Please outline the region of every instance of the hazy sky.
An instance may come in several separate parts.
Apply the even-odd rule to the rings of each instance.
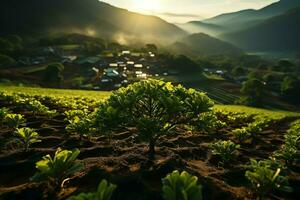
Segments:
[[[184,22],[192,20],[197,20],[211,17],[219,14],[241,10],[251,8],[258,9],[263,7],[279,0],[101,0],[103,1],[119,7],[125,8],[131,11],[140,12],[140,13],[157,15],[161,17],[170,22]]]

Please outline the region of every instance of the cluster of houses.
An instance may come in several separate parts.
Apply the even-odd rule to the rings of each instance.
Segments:
[[[36,55],[26,58],[22,58],[19,60],[19,64],[24,66],[43,65],[53,61],[54,60],[63,64],[68,69],[78,69],[82,70],[80,75],[91,81],[85,84],[92,84],[94,89],[105,89],[109,90],[128,85],[128,84],[142,79],[146,79],[152,76],[167,75],[169,73],[160,71],[162,65],[158,58],[154,52],[132,52],[128,50],[121,51],[117,53],[108,53],[95,56],[84,56],[77,50],[63,50],[57,47],[46,47],[38,52]]]

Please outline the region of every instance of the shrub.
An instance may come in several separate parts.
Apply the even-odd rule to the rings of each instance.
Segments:
[[[235,138],[239,143],[243,143],[248,139],[252,136],[251,135],[247,130],[246,128],[242,128],[240,129],[236,129],[232,131],[232,133]]]
[[[165,200],[202,200],[202,186],[197,183],[199,179],[195,176],[193,176],[188,173],[184,171],[180,173],[176,170],[169,174],[163,179],[162,178],[163,188],[162,186],[163,198]]]
[[[213,155],[219,155],[223,163],[227,163],[235,158],[236,154],[236,150],[241,146],[236,144],[229,140],[230,141],[220,141],[222,140],[218,141],[209,145],[209,146],[211,150]]]
[[[32,129],[27,127],[25,128],[21,128],[16,130],[15,133],[16,134],[18,138],[17,140],[21,143],[23,144],[25,152],[26,151],[27,151],[30,145],[36,143],[41,142],[41,140],[39,140],[39,134]]]
[[[19,127],[21,125],[25,125],[25,120],[21,114],[7,114],[5,117],[4,121],[6,125],[10,127],[11,128],[15,128],[15,129]]]
[[[170,133],[176,126],[184,124],[193,124],[198,118],[201,113],[209,111],[213,104],[211,100],[204,94],[191,89],[188,90],[181,86],[174,86],[170,83],[166,83],[158,80],[145,80],[132,84],[126,88],[122,88],[115,92],[105,101],[101,104],[95,118],[96,125],[99,130],[104,133],[110,134],[115,131],[129,127],[134,127],[138,129],[139,135],[142,141],[148,142],[149,146],[149,157],[153,159],[156,141],[163,135]]]
[[[291,189],[287,184],[287,179],[282,175],[281,174],[281,169],[279,164],[275,163],[273,162],[275,161],[267,160],[257,161],[252,159],[251,162],[250,166],[248,166],[248,169],[245,174],[246,178],[252,183],[252,187],[259,197],[261,200],[266,195],[278,189],[284,190],[286,191],[290,191]]]
[[[58,148],[53,158],[49,155],[44,156],[42,160],[41,160],[36,163],[36,167],[39,171],[30,179],[33,181],[49,181],[50,184],[55,184],[53,185],[58,186],[62,184],[65,179],[82,170],[84,165],[80,163],[76,163],[75,161],[80,152],[78,149],[76,149],[72,151],[66,150],[62,150]]]
[[[113,193],[117,187],[116,185],[109,183],[104,179],[105,180],[102,180],[98,187],[96,192],[94,193],[80,193],[79,195],[68,198],[68,200],[110,200],[112,196]]]

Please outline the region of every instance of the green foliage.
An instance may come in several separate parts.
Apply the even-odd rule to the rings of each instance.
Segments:
[[[68,200],[110,200],[113,194],[113,193],[117,187],[116,185],[109,183],[108,183],[105,179],[101,181],[98,187],[96,192],[94,193],[80,193],[79,195],[75,196],[73,196],[67,199]]]
[[[44,81],[55,86],[59,85],[63,80],[63,74],[64,66],[62,64],[58,63],[54,64],[49,64],[45,70],[44,77]]]
[[[9,112],[9,109],[8,109],[4,107],[0,109],[0,124],[3,122],[6,116]]]
[[[163,196],[164,200],[202,200],[202,186],[198,184],[198,178],[195,176],[193,176],[188,173],[184,171],[180,173],[176,170],[169,174],[163,179],[162,178],[163,188],[162,186]]]
[[[70,123],[71,124],[67,125],[66,130],[69,132],[74,132],[80,135],[80,136],[89,135],[90,133],[91,124],[91,120],[87,117],[83,118],[76,117],[69,121]]]
[[[48,107],[44,105],[39,101],[34,99],[30,99],[30,100],[25,102],[25,106],[28,107],[26,108],[33,112],[33,115],[40,114],[42,114],[52,116],[56,114],[56,111],[50,111]]]
[[[140,139],[149,143],[149,151],[150,155],[154,156],[154,147],[156,142],[159,138],[162,135],[170,133],[176,126],[184,124],[189,125],[196,121],[201,113],[209,111],[213,104],[211,100],[204,94],[191,89],[188,90],[181,86],[174,86],[170,83],[166,83],[158,80],[145,80],[131,85],[126,88],[122,88],[112,94],[107,100],[102,103],[95,117],[96,127],[102,132],[110,133],[125,127],[136,127],[139,132]]]
[[[0,54],[0,68],[5,67],[9,67],[17,63],[16,62],[13,58],[10,58],[12,57],[6,55]]]
[[[232,131],[232,133],[234,137],[239,143],[243,143],[248,139],[252,136],[251,135],[247,130],[245,127],[244,128],[236,129]]]
[[[293,123],[285,136],[285,143],[281,148],[280,150],[274,152],[274,156],[277,158],[283,159],[286,163],[288,166],[296,164],[294,163],[299,163],[300,159],[300,121],[298,120]]]
[[[36,167],[39,171],[30,179],[33,181],[48,181],[53,184],[57,186],[61,184],[65,179],[73,175],[77,172],[81,171],[83,168],[83,164],[75,162],[76,159],[80,152],[78,149],[73,150],[71,151],[58,148],[53,158],[49,155],[44,156],[42,160],[41,160],[36,163]]]
[[[268,127],[271,121],[269,118],[256,118],[254,122],[250,123],[246,128],[247,130],[251,135],[255,135],[260,133]]]
[[[300,79],[296,77],[290,76],[286,76],[288,77],[285,77],[281,85],[281,92],[283,96],[284,97],[289,101],[293,103],[295,103],[300,104],[299,100],[300,96],[300,91],[299,87],[300,83]]]
[[[248,169],[245,174],[246,178],[252,183],[252,186],[255,192],[259,195],[260,199],[261,199],[266,195],[278,189],[284,190],[286,191],[290,191],[291,189],[287,184],[287,178],[282,175],[281,174],[282,168],[281,170],[280,165],[271,160],[266,160],[258,161],[251,159],[251,163],[248,167]]]
[[[236,152],[239,147],[240,149],[240,145],[238,145],[229,140],[230,141],[222,141],[220,140],[216,142],[209,145],[209,147],[214,155],[219,155],[223,163],[227,163],[233,160],[236,156]]]
[[[88,113],[87,112],[89,111],[85,110],[68,110],[70,111],[65,111],[64,113],[66,117],[66,121],[71,121],[75,119],[76,118],[82,118],[86,117]]]
[[[226,126],[226,124],[227,123],[223,122],[217,118],[216,113],[212,112],[207,112],[199,115],[199,117],[196,121],[194,126],[195,130],[200,131],[204,131],[210,133],[215,132],[215,131],[220,129]]]
[[[5,116],[4,123],[11,128],[15,128],[15,129],[19,127],[21,125],[25,125],[25,120],[21,114],[8,114]]]
[[[24,127],[26,128],[21,128],[16,130],[15,133],[18,138],[17,139],[19,142],[23,144],[25,152],[26,151],[27,151],[30,145],[36,143],[41,142],[41,140],[39,140],[39,134],[32,129],[30,128]]]
[[[260,106],[262,103],[264,97],[265,91],[265,86],[263,82],[257,79],[253,78],[251,78],[244,83],[241,89],[241,93],[245,95],[241,103],[248,105],[256,106]]]

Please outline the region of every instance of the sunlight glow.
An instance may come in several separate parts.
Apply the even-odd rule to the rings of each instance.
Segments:
[[[134,10],[141,12],[151,12],[158,11],[160,8],[160,0],[151,0],[153,1],[145,0],[132,0],[132,6]]]

